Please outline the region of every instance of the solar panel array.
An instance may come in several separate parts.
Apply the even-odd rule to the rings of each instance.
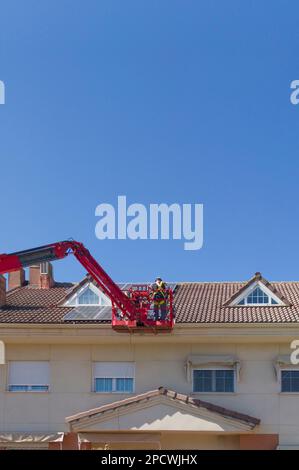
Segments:
[[[138,285],[142,283],[118,283],[117,285],[119,286],[121,290],[128,290],[134,285]],[[167,287],[172,289],[174,291],[177,285],[177,283],[167,283]],[[154,284],[152,283],[151,283],[146,282],[141,284],[152,286]]]
[[[112,317],[112,310],[111,306],[98,306],[90,305],[82,306],[82,305],[76,307],[66,314],[63,319],[65,321],[111,321]],[[131,286],[136,284],[130,283],[123,283],[118,285],[121,289],[125,291],[129,290]],[[170,283],[166,285],[174,291],[177,285],[174,283]],[[144,284],[152,285],[153,284],[145,283]]]
[[[68,312],[64,317],[64,321],[88,321],[92,320],[103,321],[110,321],[112,317],[112,311],[111,306],[79,306]]]

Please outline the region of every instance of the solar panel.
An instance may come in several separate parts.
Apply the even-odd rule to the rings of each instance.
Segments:
[[[63,318],[64,321],[90,321],[94,320],[99,321],[111,321],[112,317],[112,311],[111,306],[98,306],[89,305],[85,306],[80,306],[76,307],[66,314]],[[133,283],[119,283],[118,286],[124,291],[129,290]],[[169,283],[166,285],[174,291],[177,285],[176,283]],[[152,285],[152,283],[143,283],[145,284]]]
[[[92,320],[103,321],[110,321],[112,317],[112,311],[111,306],[78,306],[66,314],[63,319],[65,321],[88,321]]]
[[[171,290],[172,288],[173,293],[174,292],[177,286],[177,283],[167,283],[167,285]]]
[[[121,290],[129,290],[132,286],[133,285],[143,284],[147,285],[152,286],[153,282],[149,283],[149,282],[140,283],[140,282],[138,283],[120,283],[116,284],[120,287]],[[167,287],[171,288],[174,291],[177,286],[177,283],[167,283]]]

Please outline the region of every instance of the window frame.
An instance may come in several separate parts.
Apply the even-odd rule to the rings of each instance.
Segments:
[[[135,393],[136,375],[136,363],[133,361],[111,361],[112,364],[117,364],[122,368],[122,364],[128,364],[132,365],[132,376],[126,376],[119,374],[118,375],[112,374],[100,375],[96,373],[95,369],[96,365],[102,363],[106,365],[110,363],[110,361],[92,361],[92,382],[91,387],[92,393],[107,395],[108,394],[123,394],[130,395]],[[112,379],[112,391],[96,391],[96,379]],[[118,391],[116,386],[117,382],[117,379],[132,379],[132,391]]]
[[[289,394],[299,395],[299,388],[298,391],[283,391],[282,388],[282,372],[298,372],[299,375],[299,368],[289,367],[283,367],[281,368],[280,369],[280,393],[284,395]]]
[[[133,394],[135,391],[135,377],[119,377],[121,376],[113,377],[102,377],[94,376],[93,379],[93,392],[97,394]],[[98,379],[111,379],[112,381],[112,390],[110,391],[97,391],[96,388],[96,380]],[[118,379],[128,379],[132,380],[132,391],[121,391],[117,390],[116,384]]]
[[[50,388],[49,384],[42,384],[36,385],[38,384],[33,385],[23,384],[8,384],[7,387],[7,391],[13,393],[48,393]],[[14,387],[26,387],[27,389],[20,390],[15,390],[11,389]],[[33,387],[46,387],[46,389],[42,390],[34,390]]]
[[[76,304],[78,307],[87,306],[103,306],[101,300],[102,300],[99,294],[98,294],[92,289],[89,286],[85,289],[79,294],[78,295],[76,299]],[[89,291],[91,291],[98,299],[98,303],[80,303],[79,299]]]
[[[236,298],[234,300],[229,306],[238,307],[272,307],[285,306],[285,303],[275,294],[266,286],[260,282],[257,282],[250,286]],[[254,292],[256,288],[260,288],[265,295],[269,297],[269,303],[248,303],[247,300],[248,296]],[[272,298],[276,302],[272,304]],[[243,300],[244,304],[240,304]]]
[[[79,307],[100,307],[111,306],[111,302],[109,298],[102,291],[96,287],[93,283],[89,282],[89,283],[84,285],[71,296],[64,304],[64,306],[76,308]],[[79,297],[80,297],[89,289],[94,292],[94,294],[98,296],[99,300],[100,301],[96,304],[80,304],[79,301]]]
[[[239,301],[236,305],[239,306],[275,306],[280,305],[274,297],[270,295],[258,285],[256,285],[254,289],[241,299]],[[261,291],[265,297],[268,297],[268,302],[260,303],[262,302],[248,302],[248,297],[252,295],[258,288]]]
[[[225,394],[225,395],[238,393],[237,392],[237,382],[236,371],[234,367],[226,366],[205,366],[201,367],[194,367],[192,370],[192,393],[195,394],[204,394],[202,395],[211,394]],[[233,372],[233,391],[227,391],[229,392],[223,391],[212,390],[210,391],[195,391],[194,388],[195,383],[194,378],[194,373],[195,371],[199,371],[201,370],[210,371],[214,371],[229,370]],[[215,380],[216,378],[216,373],[215,375]]]

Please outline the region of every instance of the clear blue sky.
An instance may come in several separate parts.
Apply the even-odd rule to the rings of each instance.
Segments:
[[[149,280],[158,274],[170,280],[244,280],[259,270],[270,279],[299,279],[299,107],[290,104],[290,82],[299,78],[299,1],[181,0],[2,0],[0,6],[0,79],[6,83],[6,104],[0,107],[1,210],[0,252],[12,251],[72,237],[84,242],[115,280]],[[98,241],[94,235],[96,206],[102,202],[115,203],[117,195],[127,195],[128,203],[203,203],[205,212],[204,248],[199,251],[184,251],[182,241]],[[57,280],[79,280],[85,272],[73,258],[55,264]]]

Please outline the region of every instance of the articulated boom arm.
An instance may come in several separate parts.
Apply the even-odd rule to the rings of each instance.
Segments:
[[[104,292],[111,300],[122,312],[128,319],[132,319],[136,317],[136,307],[131,301],[114,282],[110,277],[92,256],[82,243],[75,241],[63,241],[23,251],[10,254],[0,254],[0,274],[2,274],[21,269],[21,268],[48,261],[52,261],[64,258],[70,254],[73,254],[91,276],[98,285],[100,285]]]

